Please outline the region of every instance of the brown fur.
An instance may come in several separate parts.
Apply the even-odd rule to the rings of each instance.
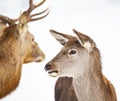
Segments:
[[[34,5],[32,0],[29,0],[30,6],[28,10],[22,13],[18,19],[14,20],[4,16],[0,15],[0,53],[0,99],[4,97],[16,89],[16,88],[19,84],[21,75],[22,64],[26,63],[35,62],[39,62],[43,60],[44,60],[45,56],[43,52],[42,52],[37,44],[34,40],[34,37],[28,30],[27,22],[38,20],[43,18],[47,16],[47,14],[41,17],[35,19],[31,17],[37,15],[35,14],[31,15],[29,14],[33,11],[32,10],[41,5],[46,1],[44,0],[36,5]],[[43,13],[48,10],[44,10],[43,12],[37,14],[38,15]],[[18,20],[17,24],[14,23]]]
[[[22,59],[23,58],[19,55],[18,55],[20,52],[19,48],[20,46],[20,42],[16,42],[18,41],[13,37],[14,33],[13,27],[16,27],[14,26],[10,26],[13,28],[8,27],[10,28],[6,28],[6,30],[5,30],[3,35],[2,36],[1,38],[0,36],[0,98],[1,98],[5,96],[6,96],[6,94],[10,93],[12,90],[16,88],[19,82],[20,77],[22,62],[23,64]],[[8,32],[10,31],[11,33]]]
[[[35,44],[34,43],[32,47],[36,47],[34,48],[28,47],[25,48],[21,45],[25,44],[24,42],[27,42],[23,40],[23,43],[21,40],[20,34],[17,28],[17,25],[11,25],[13,26],[6,27],[6,28],[3,33],[1,37],[0,38],[0,98],[2,98],[8,94],[12,91],[18,86],[21,74],[21,68],[23,63],[27,62],[31,62],[35,61],[34,59],[41,55],[44,59],[44,55],[40,49],[36,50],[38,47],[36,43]],[[35,53],[39,56],[34,56],[32,52],[33,51],[35,50],[37,52]],[[25,32],[26,36],[31,36],[31,33],[30,35],[28,31],[26,34]],[[31,39],[25,39],[28,40],[32,40],[31,38],[33,37],[28,37]],[[29,58],[29,60],[30,61],[25,61],[28,60],[27,58]],[[22,48],[24,48],[24,52],[23,50]],[[32,51],[28,51],[28,49],[30,50]],[[30,49],[28,48],[32,48]],[[28,55],[29,57],[27,57]]]
[[[58,78],[58,79],[55,86],[55,101],[78,101],[76,96],[74,90],[72,83],[72,78],[71,77],[67,78],[69,77],[62,77]]]

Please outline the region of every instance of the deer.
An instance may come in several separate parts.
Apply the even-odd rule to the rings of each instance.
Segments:
[[[45,65],[45,70],[49,75],[50,76],[55,77],[60,76],[60,80],[59,78],[57,83],[59,90],[56,90],[60,92],[54,92],[62,95],[58,95],[54,94],[60,99],[55,100],[58,101],[117,101],[117,99],[115,89],[111,82],[103,75],[102,70],[101,59],[100,52],[92,38],[80,32],[75,29],[73,29],[75,36],[62,33],[58,32],[54,30],[50,30],[50,32],[55,38],[58,42],[64,46],[58,54]],[[70,97],[71,99],[68,98]],[[74,99],[71,98],[73,97]]]
[[[38,45],[38,43],[34,40],[34,36],[33,34],[29,32],[28,25],[29,22],[40,20],[44,18],[48,15],[49,12],[47,8],[43,11],[37,12],[39,13],[31,14],[31,13],[34,9],[41,6],[46,0],[43,0],[36,4],[33,3],[33,0],[29,0],[29,8],[22,13],[18,18],[14,19],[12,19],[6,16],[0,15],[0,99],[4,98],[5,97],[15,90],[18,86],[20,81],[22,65],[27,63],[36,62],[40,62],[44,60],[45,59],[45,55]],[[40,14],[45,14],[43,15],[38,17],[38,15],[42,15]]]

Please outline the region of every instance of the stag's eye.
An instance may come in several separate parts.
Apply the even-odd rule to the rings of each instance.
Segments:
[[[75,55],[77,52],[77,50],[73,49],[69,51],[69,55]]]

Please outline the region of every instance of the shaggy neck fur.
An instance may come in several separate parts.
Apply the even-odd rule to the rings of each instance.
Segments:
[[[76,78],[73,78],[73,84],[75,91],[78,101],[115,101],[117,100],[113,99],[113,94],[111,93],[112,91],[108,84],[108,81],[105,82],[104,78],[102,74],[101,69],[100,57],[97,53],[96,55],[96,52],[92,52],[94,53],[91,53],[91,61],[90,61],[88,70],[86,70],[86,72],[82,75]]]
[[[18,40],[14,37],[13,36],[12,34],[8,32],[9,33],[6,33],[3,35],[2,36],[0,39],[0,98],[2,98],[8,94],[12,91],[18,86],[20,78],[21,72],[22,63],[20,55],[20,49],[19,51],[20,44]]]

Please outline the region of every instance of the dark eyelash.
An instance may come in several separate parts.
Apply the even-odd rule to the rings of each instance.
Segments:
[[[71,50],[69,54],[76,54],[76,51],[75,50]]]

